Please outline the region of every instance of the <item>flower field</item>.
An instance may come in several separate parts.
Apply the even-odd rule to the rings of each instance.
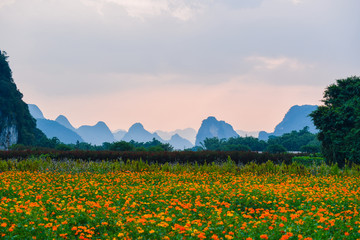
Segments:
[[[263,174],[205,173],[185,172],[171,173],[163,171],[155,172],[135,172],[81,173],[12,171],[0,172],[0,239],[360,239],[360,178],[341,176],[300,176],[292,174]]]

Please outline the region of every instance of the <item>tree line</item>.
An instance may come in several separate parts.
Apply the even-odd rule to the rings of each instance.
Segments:
[[[289,133],[284,134],[281,136],[270,136],[267,142],[253,137],[238,137],[226,139],[210,138],[205,139],[202,144],[202,148],[206,150],[221,151],[258,151],[274,153],[281,153],[289,151],[297,152],[301,152],[312,153],[320,152],[320,143],[317,139],[317,135],[309,132],[309,128],[305,126],[302,130],[298,131],[293,131]]]
[[[253,137],[235,137],[227,139],[210,138],[206,138],[201,145],[188,149],[183,150],[185,151],[251,151],[275,153],[283,153],[289,151],[293,151],[311,153],[315,153],[320,151],[320,143],[317,139],[316,134],[313,134],[308,131],[308,127],[306,127],[299,131],[293,131],[278,137],[271,136],[267,142]],[[154,138],[153,140],[145,143],[132,141],[128,142],[124,141],[112,142],[114,143],[104,142],[102,145],[98,146],[83,142],[78,142],[74,144],[65,144],[55,137],[45,142],[41,147],[64,151],[77,150],[100,151],[105,150],[114,151],[157,152],[165,151],[166,152],[170,152],[175,149],[168,143],[163,143]],[[16,150],[27,149],[26,145],[13,145],[11,149]]]

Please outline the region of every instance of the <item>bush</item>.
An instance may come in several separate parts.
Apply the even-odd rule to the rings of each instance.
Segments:
[[[292,158],[292,162],[295,163],[301,164],[305,166],[310,166],[314,165],[315,166],[319,166],[324,163],[325,163],[325,159],[322,157],[304,156],[296,156]]]
[[[272,153],[274,154],[279,153],[283,153],[287,152],[287,149],[283,146],[279,144],[271,144],[273,145],[269,145],[266,149],[266,152]]]

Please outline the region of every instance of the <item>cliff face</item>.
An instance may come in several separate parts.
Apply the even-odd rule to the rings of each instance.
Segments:
[[[232,137],[237,137],[239,136],[235,131],[231,125],[223,121],[219,121],[214,117],[208,117],[207,119],[203,120],[202,124],[197,134],[196,139],[196,146],[200,146],[203,141],[207,138],[211,138],[216,137],[220,139],[228,139]]]
[[[0,121],[0,126],[1,124],[0,131],[0,150],[4,150],[8,149],[11,145],[16,144],[18,141],[18,130],[15,123],[11,121],[9,121],[9,118],[2,118]],[[2,114],[0,114],[0,119],[2,116]]]

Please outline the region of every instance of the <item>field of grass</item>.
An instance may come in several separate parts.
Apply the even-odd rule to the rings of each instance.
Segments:
[[[270,163],[259,166],[234,167],[230,161],[221,165],[203,166],[152,166],[138,162],[112,164],[75,162],[53,163],[49,160],[40,162],[30,161],[26,163],[0,161],[0,233],[0,239],[360,239],[360,176],[345,174],[344,170],[328,168],[317,172],[299,167],[274,166]],[[10,168],[4,171],[5,165]]]

